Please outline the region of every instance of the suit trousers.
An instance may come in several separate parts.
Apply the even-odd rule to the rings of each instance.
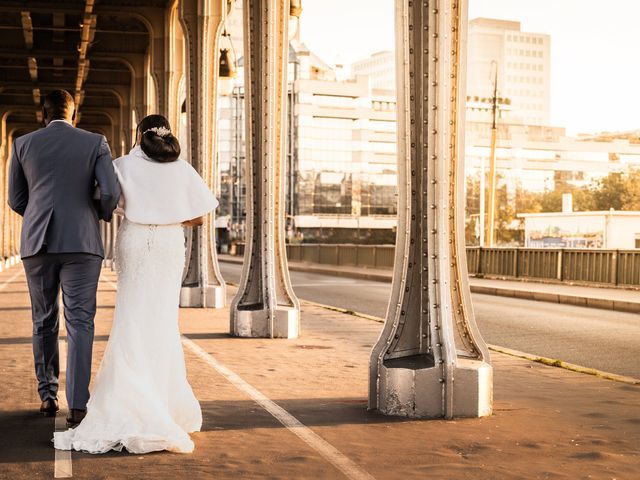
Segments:
[[[62,294],[68,347],[66,381],[66,394],[69,408],[84,410],[89,398],[89,389],[94,331],[94,319],[96,312],[96,293],[103,259],[99,256],[85,253],[41,253],[22,259],[26,274],[32,307],[33,330],[32,335],[34,360],[39,394],[43,401],[49,398],[57,398],[59,369],[58,333],[59,329],[59,314],[58,299],[61,288]]]

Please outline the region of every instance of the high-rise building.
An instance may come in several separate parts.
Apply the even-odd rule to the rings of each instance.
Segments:
[[[498,96],[509,100],[510,117],[509,122],[530,125],[550,125],[550,35],[521,31],[520,22],[482,18],[470,20],[468,29],[467,92],[470,101],[484,103],[493,96],[495,73],[497,67]]]
[[[370,84],[372,88],[378,89],[395,90],[396,75],[394,51],[383,51],[375,53],[369,57],[353,63],[351,67],[351,76],[365,75],[369,77]]]

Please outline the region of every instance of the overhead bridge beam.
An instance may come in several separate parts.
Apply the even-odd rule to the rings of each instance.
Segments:
[[[36,86],[43,89],[72,88],[74,84],[74,80],[69,79],[65,81],[55,82],[37,82]],[[25,91],[34,88],[34,84],[19,82],[7,82],[1,85],[5,88],[3,93],[7,94],[7,90]],[[122,87],[128,87],[131,82],[121,83],[112,82],[114,83],[100,84],[87,83],[83,85],[85,90],[90,89],[112,89],[117,86]]]
[[[98,33],[121,35],[141,35],[148,36],[150,32],[146,31],[118,30],[100,29],[96,27],[95,32]],[[77,33],[83,30],[79,27],[64,27],[36,26],[31,29],[35,31],[69,32],[73,32]],[[23,30],[23,26],[7,25],[0,25],[0,31],[5,30]]]
[[[21,11],[21,22],[25,43],[27,49],[33,48],[33,28],[31,16],[29,11]]]

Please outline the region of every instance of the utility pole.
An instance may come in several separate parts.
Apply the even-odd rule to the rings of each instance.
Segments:
[[[491,61],[495,66],[494,86],[492,100],[492,117],[491,140],[490,162],[489,169],[489,186],[490,190],[488,206],[488,220],[486,223],[486,230],[485,239],[490,247],[494,247],[495,212],[496,178],[496,151],[497,129],[497,113],[498,109],[497,102],[498,70],[497,61]]]

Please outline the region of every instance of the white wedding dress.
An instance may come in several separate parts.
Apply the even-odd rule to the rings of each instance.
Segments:
[[[193,451],[194,445],[188,433],[200,430],[202,423],[201,408],[188,382],[178,324],[179,296],[185,260],[185,243],[184,230],[180,223],[157,224],[135,223],[130,220],[129,211],[140,221],[147,216],[155,221],[182,221],[202,215],[214,208],[217,202],[202,180],[188,164],[156,164],[134,149],[131,154],[116,161],[116,169],[123,189],[125,218],[119,230],[116,249],[116,268],[118,275],[118,286],[112,330],[99,370],[95,379],[85,418],[76,428],[54,433],[54,447],[58,449],[101,453],[124,448],[129,452],[138,454],[161,450],[185,453]],[[140,210],[141,202],[147,202],[147,209],[155,210],[153,199],[156,192],[180,202],[185,188],[191,190],[188,194],[192,206],[184,210],[184,204],[177,211],[171,207],[163,212]],[[199,201],[194,195],[203,196]]]

